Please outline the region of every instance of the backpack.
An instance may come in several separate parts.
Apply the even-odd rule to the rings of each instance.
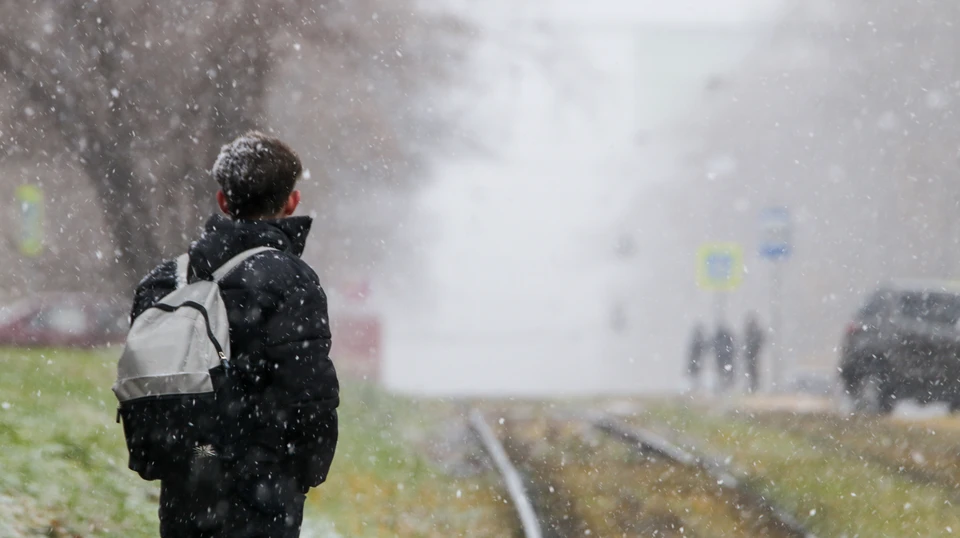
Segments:
[[[129,457],[129,467],[146,480],[160,479],[198,456],[216,456],[224,440],[219,407],[229,394],[230,352],[228,316],[220,292],[219,281],[250,257],[273,248],[260,247],[245,251],[233,257],[214,272],[213,279],[187,283],[188,253],[177,259],[177,288],[138,316],[129,330],[125,346],[118,363],[118,374],[113,390],[119,402],[117,421],[122,420]]]

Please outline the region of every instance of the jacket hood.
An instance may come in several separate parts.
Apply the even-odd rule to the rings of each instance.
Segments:
[[[210,278],[214,271],[229,259],[246,250],[258,247],[270,247],[298,257],[302,255],[313,220],[310,216],[300,216],[277,219],[251,220],[233,220],[223,215],[218,214],[209,219],[200,238],[192,244],[189,250],[191,271],[195,277],[202,279]]]

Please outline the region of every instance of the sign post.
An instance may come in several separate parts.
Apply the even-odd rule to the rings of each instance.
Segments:
[[[764,209],[760,215],[760,231],[759,252],[760,256],[771,261],[770,328],[770,370],[771,390],[777,390],[783,381],[784,359],[784,337],[782,327],[782,266],[791,254],[792,246],[792,229],[789,211],[786,207],[777,206]]]
[[[744,270],[743,265],[743,249],[738,243],[708,243],[700,246],[697,252],[697,283],[700,288],[713,293],[715,312],[715,323],[718,330],[726,324],[727,294],[737,289],[742,282]],[[725,385],[725,374],[718,371],[715,380],[714,389],[720,391]]]

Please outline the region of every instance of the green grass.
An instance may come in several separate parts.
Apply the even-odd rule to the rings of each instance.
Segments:
[[[840,416],[825,414],[799,415],[781,412],[754,413],[748,420],[765,426],[792,431],[800,435],[821,439],[824,445],[861,454],[887,466],[916,476],[915,481],[939,482],[953,488],[960,486],[960,440],[957,435],[955,418],[937,418],[932,421],[910,422],[901,423],[897,419],[856,415]]]
[[[157,535],[157,487],[127,469],[121,426],[115,423],[116,402],[111,391],[118,351],[0,350],[0,537],[42,536],[53,537],[142,537]],[[508,507],[501,502],[489,477],[454,478],[441,473],[429,461],[424,448],[430,427],[451,416],[456,407],[440,402],[421,402],[389,396],[371,386],[344,383],[341,410],[341,439],[328,483],[313,491],[308,502],[303,536],[507,536],[513,520]]]
[[[115,423],[115,401],[111,388],[116,352],[80,352],[4,350],[0,352],[0,453],[0,497],[9,501],[0,503],[0,536],[156,536],[156,487],[141,480],[126,468],[126,455],[120,426]]]
[[[701,442],[712,451],[731,456],[735,466],[752,477],[753,485],[764,494],[792,512],[819,536],[901,537],[906,536],[948,536],[960,531],[960,514],[952,504],[950,492],[935,486],[911,482],[893,473],[887,468],[869,463],[847,453],[815,447],[806,438],[784,431],[749,423],[744,420],[702,410],[671,406],[652,409],[651,416],[670,425],[673,431]]]

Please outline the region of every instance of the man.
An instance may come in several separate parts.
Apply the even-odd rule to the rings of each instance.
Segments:
[[[735,355],[735,341],[732,333],[722,322],[718,327],[714,341],[714,349],[717,361],[718,371],[718,389],[724,392],[730,390],[733,386],[735,371],[734,365]]]
[[[760,325],[754,312],[748,315],[744,336],[744,348],[743,352],[744,360],[745,373],[748,379],[748,388],[749,392],[756,392],[759,387],[759,370],[758,365],[760,353],[765,340],[763,330]]]
[[[326,297],[315,272],[300,258],[313,219],[293,215],[302,197],[295,187],[303,169],[299,157],[287,144],[258,132],[250,132],[223,147],[211,173],[221,188],[215,198],[224,215],[215,215],[208,221],[201,237],[190,246],[187,281],[210,280],[215,270],[237,254],[258,247],[272,247],[249,258],[220,281],[220,289],[229,319],[231,360],[231,403],[219,418],[225,441],[216,450],[192,455],[184,468],[174,468],[161,477],[160,537],[249,538],[296,538],[300,532],[306,491],[324,482],[334,455],[338,435],[337,412],[340,385],[328,354],[331,344]],[[177,264],[174,260],[156,267],[136,289],[132,315],[134,319],[177,287]]]
[[[694,328],[688,353],[688,364],[687,373],[691,383],[691,389],[696,390],[700,385],[700,375],[702,364],[701,362],[707,349],[707,345],[704,328],[702,324],[698,323]]]

